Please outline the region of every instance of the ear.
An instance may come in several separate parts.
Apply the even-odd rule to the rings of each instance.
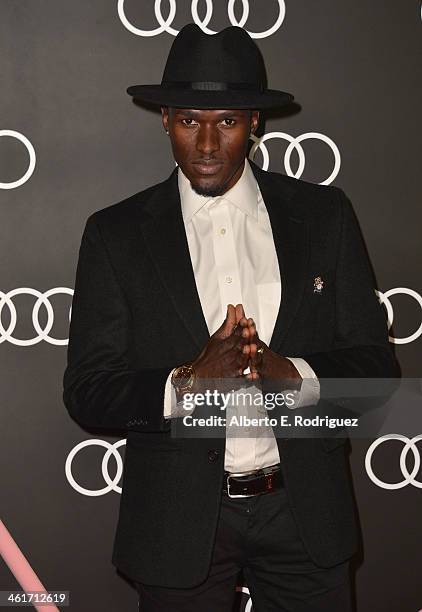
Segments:
[[[251,118],[250,129],[251,133],[255,133],[258,127],[259,123],[259,110],[253,110],[251,113]]]
[[[169,111],[168,107],[164,106],[161,106],[162,121],[164,129],[167,132],[169,128],[168,129],[169,115]]]

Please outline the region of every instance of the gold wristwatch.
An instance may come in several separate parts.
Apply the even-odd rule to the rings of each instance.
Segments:
[[[191,390],[196,378],[195,370],[192,364],[183,364],[175,369],[172,375],[171,379],[171,383],[177,392],[181,393],[188,392]]]

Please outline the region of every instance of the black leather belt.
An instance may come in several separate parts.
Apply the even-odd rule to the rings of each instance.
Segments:
[[[284,486],[284,482],[281,469],[279,464],[276,465],[248,472],[231,473],[226,471],[224,473],[223,488],[223,492],[232,498],[248,497],[270,492]]]

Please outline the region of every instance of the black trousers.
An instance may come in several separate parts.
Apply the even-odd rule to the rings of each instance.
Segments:
[[[249,498],[230,498],[223,493],[218,526],[210,571],[205,581],[191,589],[168,588],[135,583],[139,596],[139,612],[233,612],[238,578],[241,570],[252,600],[252,612],[352,612],[352,605],[349,561],[327,569],[318,567],[312,562],[304,548],[288,503],[286,491],[281,489]]]

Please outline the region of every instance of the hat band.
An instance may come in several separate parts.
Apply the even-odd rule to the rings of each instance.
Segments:
[[[263,92],[264,88],[262,84],[258,84],[243,82],[228,82],[206,81],[197,81],[193,82],[185,81],[166,81],[161,83],[161,87],[188,89],[196,90],[213,91],[240,90],[248,90],[252,91]]]

